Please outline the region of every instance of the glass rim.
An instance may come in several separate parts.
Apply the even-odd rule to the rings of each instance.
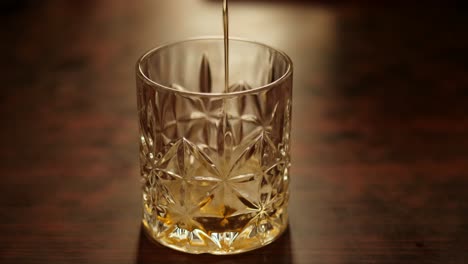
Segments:
[[[273,50],[283,56],[287,64],[286,72],[273,82],[247,90],[224,93],[214,93],[196,92],[176,89],[159,83],[150,78],[143,73],[142,62],[150,55],[158,51],[175,45],[188,42],[210,40],[224,40],[223,36],[209,36],[205,37],[201,37],[189,38],[184,40],[169,42],[155,47],[145,52],[137,61],[136,68],[137,76],[147,84],[153,87],[175,93],[187,96],[208,97],[221,97],[221,98],[238,96],[257,93],[273,88],[284,82],[292,75],[293,69],[293,63],[289,56],[284,52],[280,50],[259,42],[236,37],[230,37],[229,40],[231,40],[258,45]]]

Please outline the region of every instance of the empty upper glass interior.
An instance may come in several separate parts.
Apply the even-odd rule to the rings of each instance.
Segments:
[[[224,43],[222,38],[197,39],[180,42],[154,49],[143,56],[139,62],[139,71],[145,77],[160,86],[189,92],[209,94],[214,93],[225,93],[224,71]],[[260,43],[231,39],[229,45],[229,84],[228,93],[258,88],[277,81],[290,72],[291,62],[286,55]]]

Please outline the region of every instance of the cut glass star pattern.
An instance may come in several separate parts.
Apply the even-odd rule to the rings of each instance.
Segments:
[[[163,90],[147,89],[140,89],[138,93],[138,105],[140,116],[140,148],[141,174],[143,194],[143,222],[145,227],[156,240],[171,247],[196,252],[235,252],[240,249],[260,247],[276,238],[286,227],[290,160],[289,156],[290,134],[290,88],[285,87],[234,97],[195,97]],[[200,86],[210,82],[211,77],[207,61],[202,61],[202,68]],[[251,89],[244,81],[231,86],[232,91],[239,91]],[[176,84],[172,84],[173,89],[184,89]],[[199,87],[208,91],[212,87]]]

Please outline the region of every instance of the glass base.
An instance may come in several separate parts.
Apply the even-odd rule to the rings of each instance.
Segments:
[[[220,233],[212,232],[207,232],[200,229],[193,229],[192,231],[174,226],[168,226],[158,220],[153,229],[144,219],[143,221],[144,230],[149,239],[165,246],[183,252],[193,254],[200,254],[207,253],[215,255],[224,255],[237,254],[253,250],[267,245],[271,243],[281,236],[287,228],[287,213],[282,213],[276,221],[268,221],[268,224],[257,223],[249,224],[240,231],[236,232],[224,232]]]

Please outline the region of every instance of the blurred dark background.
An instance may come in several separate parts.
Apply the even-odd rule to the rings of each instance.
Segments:
[[[293,156],[289,231],[277,242],[260,250],[234,257],[193,256],[180,253],[150,243],[140,232],[140,199],[134,66],[138,57],[149,48],[171,41],[203,35],[222,35],[221,2],[204,0],[175,0],[17,1],[9,0],[0,2],[1,53],[0,67],[2,86],[0,98],[0,263],[419,263],[466,263],[468,256],[468,54],[467,16],[465,10],[447,4],[356,1],[230,1],[231,35],[267,43],[288,53],[294,61]]]

